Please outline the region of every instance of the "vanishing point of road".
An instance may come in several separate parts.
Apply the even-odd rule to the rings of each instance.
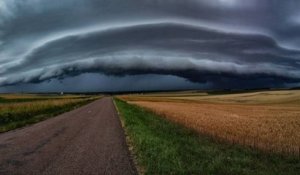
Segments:
[[[132,162],[126,142],[124,133],[113,102],[110,97],[106,97],[74,110],[36,124],[31,126],[0,134],[0,175],[95,175],[110,174],[119,175],[136,174],[135,168]]]

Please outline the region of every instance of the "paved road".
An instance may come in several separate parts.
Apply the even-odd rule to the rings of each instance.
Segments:
[[[119,175],[136,174],[136,171],[129,156],[129,152],[125,141],[125,137],[119,120],[113,103],[111,98],[106,97],[77,109],[28,127],[6,133],[0,134],[0,175],[7,175],[21,174],[28,175],[42,175],[46,174],[53,175],[73,175],[114,174]]]

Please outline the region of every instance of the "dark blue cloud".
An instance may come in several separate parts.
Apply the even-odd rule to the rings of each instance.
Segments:
[[[58,79],[63,82],[66,78],[88,73],[98,73],[110,76],[126,77],[135,75],[144,76],[150,74],[181,77],[191,82],[202,84],[209,84],[214,88],[280,87],[300,82],[300,22],[298,9],[300,2],[292,0],[285,1],[269,0],[253,0],[245,2],[237,0],[205,0],[201,1],[193,0],[181,1],[177,0],[167,1],[130,0],[124,1],[118,0],[114,1],[94,0],[79,1],[73,0],[58,1],[34,0],[5,0],[0,2],[0,86],[14,85],[19,86],[25,83],[40,83],[54,79]]]

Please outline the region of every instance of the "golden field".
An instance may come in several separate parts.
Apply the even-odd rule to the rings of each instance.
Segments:
[[[97,99],[101,97],[97,96],[73,95],[46,95],[24,94],[0,94],[0,132],[4,132],[10,130],[30,124],[38,122],[55,115],[71,110],[75,107],[77,107]]]
[[[3,113],[10,112],[17,113],[21,113],[23,112],[28,113],[32,113],[36,111],[42,110],[47,108],[52,107],[62,106],[68,104],[77,103],[85,100],[87,99],[75,99],[69,98],[71,99],[65,98],[61,98],[63,99],[53,99],[36,101],[30,102],[14,103],[10,103],[0,104],[0,116],[2,112]]]
[[[38,111],[52,107],[54,108],[59,106],[63,106],[69,104],[77,103],[91,99],[96,97],[85,96],[83,95],[47,95],[25,94],[0,94],[0,98],[2,99],[2,103],[0,100],[0,116],[4,113],[33,113],[36,111]]]
[[[165,117],[170,120],[183,125],[196,131],[202,134],[209,135],[219,140],[253,147],[268,151],[290,154],[300,155],[300,90],[295,90],[291,91],[287,90],[281,91],[274,91],[254,92],[234,94],[211,94],[203,92],[192,92],[166,93],[142,95],[134,95],[120,96],[122,99],[148,109]]]
[[[0,94],[0,98],[7,99],[41,99],[48,98],[46,99],[57,98],[61,99],[66,98],[75,98],[86,97],[88,96],[82,95],[57,95],[53,94],[55,95],[43,94],[45,95],[41,94]]]

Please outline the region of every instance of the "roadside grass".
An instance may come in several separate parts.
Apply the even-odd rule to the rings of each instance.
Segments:
[[[34,98],[33,101],[26,102],[19,99],[16,99],[19,101],[14,103],[10,103],[0,104],[0,133],[15,129],[21,127],[31,124],[39,122],[46,119],[60,114],[74,109],[89,103],[99,98],[100,97],[78,98],[77,97],[73,99],[71,98],[52,99],[52,98],[48,99],[44,99],[37,101]]]
[[[138,163],[147,174],[183,174],[220,175],[298,175],[300,171],[300,159],[295,157],[284,157],[279,155],[266,153],[248,148],[224,143],[220,143],[207,136],[197,134],[191,130],[170,122],[163,118],[149,111],[135,105],[132,105],[115,98],[116,105],[121,115],[121,118],[125,126],[126,131],[129,136]]]

